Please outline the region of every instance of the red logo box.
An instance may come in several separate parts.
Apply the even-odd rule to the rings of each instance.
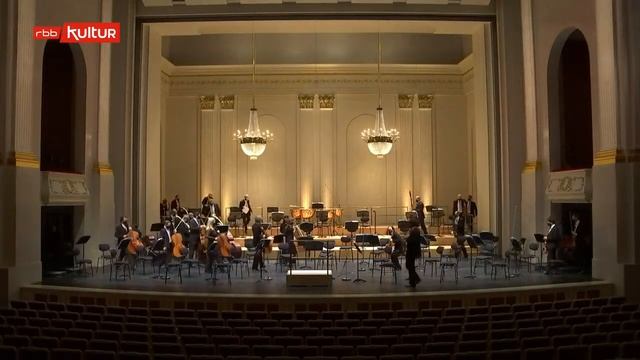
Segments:
[[[61,26],[33,26],[33,40],[44,40],[59,39],[61,34]]]

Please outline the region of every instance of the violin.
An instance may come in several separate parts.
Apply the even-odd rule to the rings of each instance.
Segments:
[[[171,237],[172,245],[173,243],[173,248],[172,255],[175,257],[182,257],[183,255],[184,249],[186,248],[184,244],[183,243],[183,239],[182,234],[178,233],[174,233]]]
[[[127,236],[132,240],[130,241],[127,249],[129,254],[134,255],[136,255],[138,251],[142,249],[144,246],[141,240],[138,232],[134,230],[130,230]]]

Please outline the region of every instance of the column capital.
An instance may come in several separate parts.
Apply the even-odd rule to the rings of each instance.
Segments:
[[[433,104],[434,96],[433,94],[421,94],[423,95],[418,95],[418,108],[424,110],[428,109],[432,109]]]
[[[399,94],[398,97],[398,107],[401,109],[413,109],[414,95],[404,94]]]
[[[12,165],[16,167],[27,168],[40,169],[40,163],[37,155],[33,153],[29,152],[10,152],[9,157],[7,163],[8,165]]]
[[[200,96],[199,102],[200,106],[200,110],[214,110],[215,108],[215,96]]]
[[[319,104],[320,109],[329,110],[330,110],[334,109],[335,105],[335,95],[333,94],[322,94],[318,96]]]
[[[307,94],[302,94],[298,95],[298,105],[300,110],[312,110],[314,109],[315,95]]]
[[[218,99],[220,103],[220,106],[221,110],[234,110],[235,108],[235,95],[226,95],[224,96],[219,96]]]
[[[110,164],[108,163],[102,162],[98,162],[96,166],[97,173],[102,174],[100,175],[107,174],[113,174],[113,170]]]
[[[598,166],[609,165],[620,163],[629,163],[640,162],[640,149],[628,149],[624,150],[620,149],[607,149],[596,152],[594,159],[594,166]]]
[[[524,166],[523,168],[523,172],[525,173],[530,172],[535,172],[541,168],[541,163],[538,161],[527,161]]]

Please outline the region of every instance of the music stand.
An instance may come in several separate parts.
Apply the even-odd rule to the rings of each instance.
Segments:
[[[85,245],[89,240],[92,237],[88,235],[83,235],[85,236],[82,236],[77,240],[76,245],[82,245],[82,258],[79,262],[79,264],[84,264],[88,263],[91,264],[91,260],[89,259],[85,259]],[[86,260],[89,260],[89,262],[86,262]],[[85,268],[86,270],[86,265]]]
[[[540,251],[539,261],[536,267],[536,271],[541,271],[545,270],[545,268],[542,264],[543,250],[545,244],[544,235],[539,233],[534,233],[534,237],[536,241],[539,245]]]
[[[261,257],[264,264],[265,256],[265,251],[266,247],[271,245],[270,244],[271,240],[266,238],[259,241],[262,243],[262,248],[260,249],[261,253]],[[260,277],[258,281],[259,283],[263,280],[271,281],[273,278],[268,275],[267,276],[266,278],[263,278],[264,266],[260,266]]]
[[[470,274],[465,276],[465,278],[469,278],[473,279],[477,277],[474,273],[473,268],[473,247],[477,247],[475,245],[474,238],[470,235],[464,235],[463,237],[469,245],[469,256],[470,270]],[[463,241],[462,245],[460,246],[465,246]]]
[[[356,279],[352,282],[356,283],[361,282],[366,282],[366,280],[360,278],[359,275],[360,269],[358,265],[359,263],[359,254],[363,253],[362,252],[362,251],[357,242],[358,241],[354,241],[354,244],[357,251],[356,252]],[[362,270],[365,271],[365,269]]]
[[[150,228],[150,232],[158,232],[162,230],[163,226],[163,224],[161,223],[153,223]]]
[[[358,230],[360,223],[359,221],[349,221],[345,223],[345,229],[350,232],[350,243],[356,243],[355,242],[354,235]],[[351,279],[348,275],[348,264],[346,259],[345,259],[343,267],[345,270],[344,275],[341,280],[344,281],[351,281]],[[351,244],[350,244],[349,249],[352,258],[353,260],[352,253]],[[357,262],[356,265],[356,269],[358,265],[358,263]]]

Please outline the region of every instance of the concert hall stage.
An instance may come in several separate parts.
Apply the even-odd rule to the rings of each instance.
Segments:
[[[343,262],[333,269],[334,279],[329,287],[286,287],[286,271],[276,271],[272,260],[267,266],[272,280],[259,280],[259,272],[252,272],[248,278],[245,273],[242,279],[232,271],[230,284],[225,274],[218,274],[218,282],[208,281],[209,275],[203,272],[199,276],[193,268],[190,278],[183,269],[183,284],[175,275],[165,284],[163,280],[153,278],[151,274],[143,275],[139,272],[130,280],[109,281],[109,267],[103,275],[102,270],[93,276],[72,274],[57,278],[47,278],[40,283],[22,287],[21,294],[22,299],[108,305],[150,307],[226,309],[241,310],[291,311],[316,310],[362,310],[459,306],[477,306],[534,301],[544,301],[613,295],[613,284],[593,279],[587,275],[567,273],[548,275],[533,270],[529,272],[526,265],[521,269],[519,275],[505,279],[504,272],[499,272],[497,279],[492,279],[479,264],[476,278],[467,278],[470,272],[468,261],[461,261],[458,282],[454,280],[454,273],[448,270],[443,283],[439,283],[439,274],[431,277],[430,268],[418,270],[422,280],[415,290],[406,287],[407,270],[403,268],[397,275],[398,281],[396,285],[390,271],[383,276],[380,283],[380,269],[361,271],[359,276],[367,282],[355,283],[355,262],[348,261],[348,276],[351,281],[343,281]]]

